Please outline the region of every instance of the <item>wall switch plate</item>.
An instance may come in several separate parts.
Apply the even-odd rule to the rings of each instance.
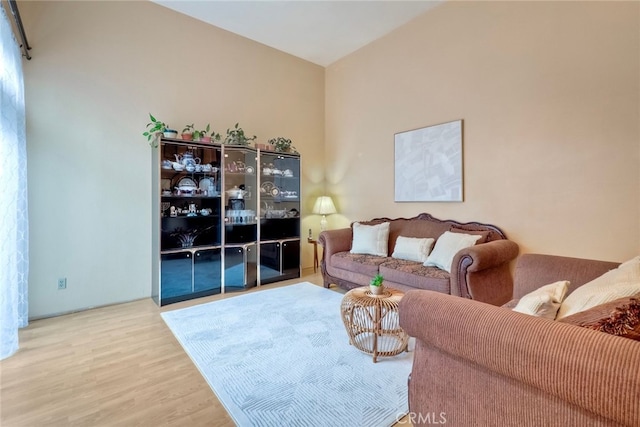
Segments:
[[[67,285],[67,279],[65,278],[59,278],[58,280],[58,284],[57,286],[59,290],[62,289],[66,289]]]

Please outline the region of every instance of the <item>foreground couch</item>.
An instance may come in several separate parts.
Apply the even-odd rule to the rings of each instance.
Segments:
[[[317,240],[324,249],[321,264],[321,268],[325,287],[335,284],[345,289],[368,285],[372,277],[380,272],[384,277],[386,286],[405,291],[413,289],[426,289],[477,300],[500,306],[510,300],[512,295],[512,280],[509,263],[517,257],[519,249],[517,244],[508,240],[500,229],[492,225],[475,222],[462,223],[451,220],[439,220],[428,214],[424,213],[409,219],[401,218],[395,219],[379,218],[359,223],[365,225],[372,225],[389,222],[388,246],[387,251],[389,256],[350,254],[353,236],[353,227],[322,232]],[[428,237],[436,239],[448,231],[481,235],[480,241],[473,246],[459,251],[453,259],[450,272],[434,267],[425,267],[419,262],[391,258],[398,237]]]
[[[448,426],[589,426],[640,425],[640,342],[566,323],[518,313],[504,307],[498,307],[428,291],[410,291],[404,297],[399,306],[400,324],[416,341],[413,367],[409,383],[409,407],[415,425],[430,425],[426,418],[444,417]],[[514,282],[514,295],[516,299],[544,285],[559,280],[570,280],[569,292],[616,267],[616,263],[543,255],[526,254],[517,260]]]

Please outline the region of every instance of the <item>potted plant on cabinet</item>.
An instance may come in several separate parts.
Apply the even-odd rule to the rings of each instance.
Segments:
[[[194,124],[189,124],[191,125],[186,125],[182,132],[182,139],[185,140],[189,141],[193,140]]]
[[[211,138],[206,134],[209,132],[210,126],[208,123],[207,126],[204,130],[193,130],[193,140],[195,141],[210,142]]]
[[[292,140],[282,137],[278,137],[276,138],[272,138],[267,142],[274,147],[275,151],[284,152],[289,152],[298,153],[296,149],[292,144]]]
[[[239,123],[236,123],[234,129],[227,129],[227,133],[226,137],[224,141],[225,144],[244,145],[249,145],[249,141],[255,140],[257,138],[255,135],[251,137],[247,137],[243,129],[239,127]]]
[[[159,133],[163,133],[165,137],[171,138],[175,138],[177,135],[177,131],[170,129],[167,124],[157,119],[149,112],[149,116],[151,121],[146,125],[147,129],[143,134],[143,136],[146,136],[148,140],[150,145],[157,146],[157,137]]]
[[[206,129],[200,131],[196,130],[193,133],[193,139],[197,141],[206,142],[218,141],[221,139],[221,135],[215,132],[215,130],[211,130],[210,124],[207,124]]]

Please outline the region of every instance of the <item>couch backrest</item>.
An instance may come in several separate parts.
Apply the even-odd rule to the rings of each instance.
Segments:
[[[424,213],[412,218],[376,218],[369,221],[360,221],[361,224],[369,225],[373,225],[388,221],[390,225],[388,246],[389,254],[393,252],[398,236],[411,237],[431,237],[436,239],[446,231],[454,229],[473,234],[482,234],[486,237],[481,240],[486,242],[495,240],[506,239],[505,234],[496,226],[476,222],[462,223],[452,220],[440,220],[426,213]]]
[[[518,299],[530,292],[542,286],[562,280],[568,280],[570,284],[568,294],[572,292],[578,287],[600,276],[610,270],[618,267],[619,263],[613,262],[566,257],[541,254],[523,254],[517,260],[514,275],[514,287],[513,298]]]

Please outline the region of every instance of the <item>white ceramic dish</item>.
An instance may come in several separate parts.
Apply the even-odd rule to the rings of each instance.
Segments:
[[[185,177],[181,179],[178,183],[176,188],[177,188],[181,191],[185,191],[190,192],[195,190],[198,188],[195,182],[190,178]]]

